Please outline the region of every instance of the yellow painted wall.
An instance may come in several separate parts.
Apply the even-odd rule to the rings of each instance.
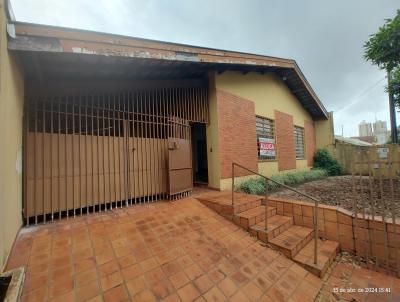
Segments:
[[[312,118],[300,103],[283,81],[276,75],[272,73],[263,75],[258,73],[252,73],[244,74],[237,72],[226,72],[215,76],[215,88],[222,90],[252,101],[255,103],[255,114],[275,120],[274,110],[278,110],[293,116],[294,125],[304,127],[304,120],[312,121]],[[258,172],[264,175],[269,176],[279,173],[289,172],[294,170],[279,171],[277,161],[265,161],[258,164]],[[311,168],[307,166],[307,160],[296,160],[296,170],[307,170]],[[231,178],[220,180],[220,190],[231,189]],[[235,184],[240,182],[249,178],[248,176],[235,178]]]
[[[272,73],[262,75],[258,73],[249,73],[244,75],[238,72],[227,72],[216,76],[216,88],[226,91],[254,102],[256,114],[269,118],[275,119],[274,110],[278,110],[293,116],[294,125],[304,127],[304,120],[312,121],[312,118],[285,84],[279,77]]]
[[[208,171],[208,186],[212,188],[220,188],[220,173],[219,150],[218,123],[217,101],[215,85],[215,79],[214,74],[211,73],[209,76],[209,115],[210,121],[206,129],[207,149]]]
[[[324,148],[331,152],[333,152],[333,146],[335,141],[334,134],[333,114],[331,111],[329,114],[328,120],[321,120],[315,121],[314,126],[315,124],[316,145],[316,149],[320,149]]]
[[[4,0],[0,0],[0,108],[0,210],[0,272],[4,265],[8,254],[18,231],[22,224],[22,127],[24,86],[23,79],[15,60],[7,51],[6,21],[4,7]]]

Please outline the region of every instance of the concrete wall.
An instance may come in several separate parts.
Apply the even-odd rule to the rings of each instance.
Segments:
[[[237,72],[226,72],[224,73],[215,75],[213,79],[216,90],[226,92],[241,98],[254,102],[255,110],[255,114],[275,120],[277,111],[284,113],[292,117],[293,125],[305,128],[315,124],[312,118],[285,84],[283,80],[273,73],[269,74],[250,73],[244,74]],[[309,137],[306,141],[306,158],[297,160],[290,170],[280,168],[278,164],[278,157],[276,160],[262,161],[258,162],[258,171],[268,176],[281,172],[286,172],[296,170],[309,170],[312,162],[307,160],[307,141]],[[220,182],[219,189],[229,189],[231,185],[231,178],[223,178]],[[238,182],[242,181],[250,177],[248,176],[238,177]],[[311,147],[315,148],[316,143]],[[278,155],[280,151],[278,148]],[[316,136],[316,134],[311,135]]]
[[[2,270],[17,233],[22,224],[22,132],[24,84],[23,78],[16,63],[15,58],[8,53],[7,48],[6,21],[4,9],[4,1],[0,0],[0,109],[0,211],[0,271]]]
[[[334,134],[333,113],[334,112],[330,112],[327,120],[319,120],[314,122],[316,141],[316,148],[319,149],[326,149],[332,153],[333,153],[333,149],[335,141]]]

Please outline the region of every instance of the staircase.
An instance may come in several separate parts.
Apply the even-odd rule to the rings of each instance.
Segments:
[[[287,257],[296,262],[315,275],[322,278],[328,268],[335,258],[339,250],[339,243],[328,240],[318,239],[318,248],[317,252],[318,258],[317,264],[314,264],[314,230],[311,228],[295,225],[293,217],[289,216],[278,215],[276,207],[266,206],[264,197],[240,193],[234,193],[235,208],[232,207],[232,199],[231,192],[218,192],[195,197],[201,202],[210,207],[225,217],[232,219],[234,223],[256,236],[262,241],[281,252]],[[267,214],[267,230],[265,230],[265,217]]]

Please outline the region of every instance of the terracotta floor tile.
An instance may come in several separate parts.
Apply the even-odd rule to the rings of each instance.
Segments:
[[[38,289],[33,291],[32,291],[25,295],[25,294],[21,297],[21,301],[26,302],[24,301],[30,302],[34,302],[45,301],[47,296],[47,287],[42,287]]]
[[[229,301],[234,302],[247,302],[249,301],[245,294],[243,292],[239,291],[235,293],[229,300]]]
[[[160,281],[152,286],[151,285],[151,290],[153,293],[156,299],[159,300],[163,299],[172,294],[175,290],[175,289],[171,282],[167,279],[164,279]]]
[[[224,295],[218,287],[214,286],[213,288],[204,294],[205,299],[208,301],[213,302],[211,301],[219,302],[226,301],[226,299]]]
[[[75,273],[79,273],[82,272],[86,270],[92,269],[96,267],[96,264],[94,258],[90,258],[82,260],[81,260],[75,263],[74,266]]]
[[[123,279],[122,274],[118,271],[101,278],[100,283],[103,291],[105,291],[109,289],[117,286],[123,283]]]
[[[183,271],[181,271],[171,276],[169,276],[169,279],[172,283],[176,290],[177,289],[178,289],[190,281],[189,279]]]
[[[112,260],[108,262],[103,264],[98,267],[100,277],[104,277],[115,272],[119,271],[119,266],[116,260]]]
[[[150,287],[157,283],[166,277],[164,273],[160,267],[158,267],[144,274],[146,282]]]
[[[159,265],[155,257],[152,257],[142,261],[139,263],[141,268],[142,268],[143,272],[146,272],[151,270],[159,266]]]
[[[237,287],[235,283],[228,277],[223,280],[219,282],[218,286],[219,288],[227,298],[231,296],[237,291]]]
[[[130,295],[133,296],[134,296],[143,290],[147,288],[147,286],[145,282],[144,276],[140,276],[126,282],[126,285]]]
[[[74,302],[75,300],[75,292],[73,291],[71,291],[67,293],[59,296],[54,297],[49,299],[50,302]]]
[[[135,264],[121,270],[121,272],[125,281],[127,281],[136,277],[142,274],[142,271],[139,265],[140,264]]]
[[[48,275],[47,273],[43,273],[43,274],[32,275],[28,275],[25,277],[24,286],[24,292],[25,294],[37,289],[43,286],[47,286],[48,280]]]
[[[113,253],[109,251],[106,251],[96,255],[96,261],[98,265],[101,265],[114,259],[114,255]]]
[[[185,268],[193,264],[193,260],[189,257],[191,256],[186,255],[184,256],[183,256],[177,259],[178,263],[180,264],[182,268]]]
[[[201,269],[197,264],[194,264],[184,269],[185,272],[189,279],[192,280],[196,279],[198,277],[203,274],[203,273]]]
[[[251,281],[246,285],[241,288],[241,290],[247,297],[250,301],[256,301],[260,298],[263,293],[263,292],[259,287],[255,285],[255,283]]]
[[[75,275],[75,286],[78,287],[79,287],[91,281],[96,280],[98,279],[97,271],[96,269],[92,269],[83,272],[79,274]]]
[[[166,302],[177,302],[181,301],[179,297],[175,292],[174,294],[170,295],[161,301]]]
[[[73,290],[74,286],[74,282],[73,278],[69,276],[65,276],[64,278],[60,278],[53,282],[49,283],[49,297],[53,297],[62,295],[67,293]]]
[[[64,267],[60,269],[56,269],[51,271],[50,276],[50,282],[56,282],[57,280],[62,279],[68,276],[69,277],[73,276],[72,271],[72,266],[70,265],[71,266]]]
[[[166,263],[161,266],[163,271],[164,272],[166,276],[170,276],[177,273],[182,269],[177,261],[173,261],[171,262]]]
[[[150,290],[147,289],[142,291],[133,297],[131,301],[152,302],[157,300],[156,299],[154,295]]]
[[[204,274],[193,281],[194,284],[201,294],[203,294],[209,290],[214,284],[206,274]]]
[[[124,285],[119,285],[108,290],[103,294],[105,302],[120,302],[127,301],[129,297],[128,296],[127,290],[126,290]]]
[[[193,284],[190,283],[186,285],[178,290],[178,294],[182,300],[183,301],[192,301],[198,297],[200,296],[200,292],[195,288]]]
[[[262,296],[261,300],[264,301],[280,302],[284,302],[285,300],[285,294],[273,286]]]
[[[231,275],[231,279],[235,282],[236,285],[241,286],[245,284],[249,281],[249,279],[245,274],[240,271],[237,271]]]
[[[212,269],[214,270],[210,270],[207,274],[212,281],[213,282],[216,284],[222,280],[226,277],[226,275],[222,273],[219,269]]]
[[[117,259],[119,265],[121,269],[124,268],[125,268],[136,263],[136,261],[135,257],[131,254],[124,256]]]
[[[34,274],[38,274],[47,273],[49,269],[49,263],[47,262],[45,263],[44,263],[37,265],[28,266],[27,269],[27,273]]]
[[[81,301],[85,301],[92,298],[96,297],[101,292],[100,289],[99,282],[97,281],[92,281],[85,285],[76,289],[76,297],[78,302]]]

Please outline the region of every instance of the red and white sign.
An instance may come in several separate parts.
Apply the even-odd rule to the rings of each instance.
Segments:
[[[268,138],[259,137],[259,144],[260,152],[260,156],[264,156],[273,157],[276,155],[275,143],[274,139]]]

